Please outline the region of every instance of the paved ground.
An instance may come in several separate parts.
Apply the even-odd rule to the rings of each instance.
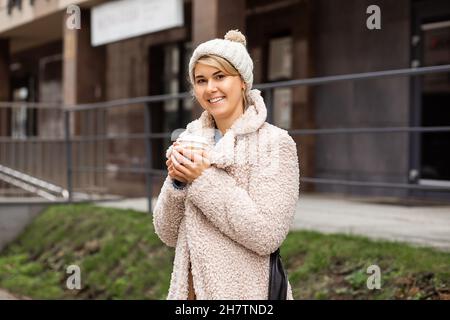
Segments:
[[[26,300],[30,299],[26,297],[21,297],[14,295],[9,292],[5,290],[0,288],[0,300]]]
[[[402,241],[417,245],[424,245],[450,251],[450,205],[445,206],[427,205],[417,205],[411,206],[388,204],[382,204],[364,201],[360,199],[350,199],[336,198],[320,195],[302,195],[298,204],[293,226],[293,230],[314,230],[326,233],[343,233],[367,236],[374,239],[382,239]],[[145,198],[139,198],[116,202],[105,202],[98,205],[119,208],[130,208],[141,211],[147,211],[147,203]],[[152,203],[155,204],[156,198]]]
[[[353,200],[326,198],[319,196],[305,196],[299,201],[294,223],[294,228],[320,231],[326,233],[342,233],[363,235],[375,239],[383,239],[407,242],[416,245],[430,246],[444,250],[450,250],[450,206],[406,206],[387,204],[376,204]]]

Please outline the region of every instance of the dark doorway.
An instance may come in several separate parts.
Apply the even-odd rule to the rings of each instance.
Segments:
[[[414,13],[412,62],[413,66],[433,66],[450,64],[450,3],[446,1],[435,1],[414,2]],[[422,185],[426,185],[450,187],[450,132],[431,132],[412,135],[411,154],[411,167],[410,176],[411,180]],[[412,78],[413,93],[412,126],[450,126],[450,73],[436,73]],[[446,195],[447,198],[450,193],[414,192],[415,195],[430,196],[432,197]]]
[[[421,111],[422,115],[421,126],[450,126],[450,75],[447,73],[439,73],[437,74],[425,75],[422,79],[422,102]],[[428,133],[422,135],[421,144],[421,180],[450,181],[450,132]],[[429,66],[450,64],[450,19],[448,20],[422,25],[423,39],[423,58],[424,66]]]
[[[149,95],[174,94],[189,91],[188,74],[188,60],[191,55],[191,47],[190,43],[177,42],[173,43],[150,47],[149,52]],[[151,132],[156,133],[171,133],[179,129],[183,129],[191,120],[193,102],[191,98],[182,100],[180,99],[173,99],[149,104],[150,124]],[[152,159],[153,168],[158,169],[165,169],[165,150],[172,144],[171,137],[153,140]]]

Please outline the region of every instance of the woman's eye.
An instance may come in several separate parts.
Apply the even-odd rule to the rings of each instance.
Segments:
[[[215,77],[220,80],[224,78],[226,76],[222,74],[220,74]]]
[[[203,79],[199,79],[198,81],[197,79],[197,84],[201,84],[205,82],[205,80]]]

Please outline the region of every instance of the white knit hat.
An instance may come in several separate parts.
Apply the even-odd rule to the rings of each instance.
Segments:
[[[215,55],[226,59],[233,65],[240,74],[246,85],[246,89],[247,93],[251,89],[253,81],[253,62],[246,48],[246,37],[238,30],[230,30],[225,34],[224,39],[213,39],[200,44],[194,51],[189,63],[189,75],[191,83],[194,84],[194,68],[196,63],[199,58],[205,55]]]

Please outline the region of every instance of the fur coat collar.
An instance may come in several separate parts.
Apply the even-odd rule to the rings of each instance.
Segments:
[[[206,138],[210,146],[210,150],[209,154],[211,163],[219,168],[224,168],[234,164],[234,153],[235,141],[238,136],[243,135],[250,134],[256,131],[265,123],[267,116],[267,110],[263,99],[259,90],[253,89],[248,94],[249,105],[245,111],[233,124],[226,132],[216,145],[214,142],[214,134],[216,129],[213,116],[206,110],[201,114],[200,118],[195,120],[188,124],[186,130],[179,137],[188,134],[196,134]]]

